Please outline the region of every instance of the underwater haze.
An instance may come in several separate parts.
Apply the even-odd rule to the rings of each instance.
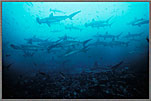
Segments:
[[[3,99],[36,99],[40,98],[45,99],[113,99],[117,98],[122,99],[149,99],[149,2],[2,2],[2,82],[2,95]]]

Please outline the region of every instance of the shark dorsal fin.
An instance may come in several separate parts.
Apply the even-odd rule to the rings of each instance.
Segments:
[[[141,20],[144,20],[142,17]]]
[[[53,17],[53,13],[52,12],[49,16],[49,18]]]
[[[52,11],[51,7],[49,10]]]
[[[48,23],[47,24],[50,28],[50,23]]]

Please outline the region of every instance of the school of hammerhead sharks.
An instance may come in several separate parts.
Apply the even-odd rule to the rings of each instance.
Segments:
[[[26,54],[23,55],[32,56],[33,56],[36,50],[37,51],[46,51],[49,53],[53,52],[58,49],[60,48],[66,50],[63,56],[68,56],[81,52],[86,52],[88,51],[90,47],[98,46],[99,45],[111,47],[118,46],[124,46],[128,47],[130,43],[129,41],[118,41],[118,40],[122,35],[123,32],[121,32],[117,35],[110,34],[107,32],[104,34],[99,34],[99,32],[94,36],[93,36],[94,38],[91,38],[83,41],[77,41],[75,37],[73,37],[65,35],[61,37],[58,38],[58,40],[54,41],[49,40],[49,38],[45,39],[41,39],[35,36],[32,37],[27,39],[23,39],[29,44],[21,45],[16,45],[12,44],[10,45],[13,49],[22,51]],[[40,24],[47,24],[50,28],[52,24],[68,19],[68,18],[72,20],[74,16],[81,12],[82,11],[78,11],[73,13],[68,16],[67,15],[63,16],[54,16],[52,12],[49,16],[50,17],[40,19],[38,16],[36,19],[37,23]],[[89,27],[89,26],[93,28],[108,27],[108,26],[111,27],[113,23],[109,23],[109,21],[114,17],[112,16],[107,19],[108,20],[102,21],[96,21],[93,19],[90,23],[86,23],[85,26],[85,27]],[[139,19],[135,19],[132,21],[127,24],[129,25],[142,27],[144,24],[149,24],[149,20],[148,20],[141,18]],[[137,33],[133,33],[135,34],[129,32],[128,34],[122,37],[123,38],[129,39],[132,40],[137,40],[136,38],[140,37],[142,36],[144,32]],[[66,26],[65,29],[68,30],[78,30],[82,31],[82,29],[72,25],[73,26]],[[105,39],[103,40],[110,39],[112,40],[110,41],[100,41],[100,38]],[[55,30],[51,32],[54,33],[60,32],[58,31],[60,30]],[[96,42],[90,43],[95,38],[96,40],[97,38]],[[147,36],[146,35],[146,39],[149,43],[149,40]],[[56,10],[54,12],[60,12],[62,11]],[[29,51],[34,51],[32,52],[27,52]]]
[[[38,98],[135,98],[133,97],[142,98],[148,96],[148,93],[143,89],[139,86],[147,87],[145,82],[139,82],[144,80],[143,76],[139,76],[139,80],[137,79],[138,75],[133,72],[126,67],[122,69],[118,69],[125,61],[121,61],[113,65],[108,68],[100,68],[98,62],[95,62],[92,68],[90,68],[90,71],[83,71],[80,73],[75,75],[67,74],[61,71],[57,74],[53,73],[49,73],[38,71],[35,77],[26,78],[24,75],[20,75],[17,82],[16,87],[12,87],[12,91],[16,91],[8,96],[11,98],[19,97]],[[64,58],[69,57],[74,58],[74,55],[81,53],[86,54],[90,49],[94,49],[99,46],[112,48],[117,47],[129,47],[132,41],[137,41],[137,37],[138,38],[143,36],[144,32],[136,33],[130,33],[130,32],[123,36],[123,32],[119,32],[119,34],[115,35],[109,33],[108,31],[103,34],[98,32],[92,37],[85,40],[79,41],[78,38],[66,35],[60,36],[57,40],[53,41],[48,38],[44,39],[40,38],[35,35],[29,38],[25,38],[24,40],[27,44],[10,44],[10,47],[16,51],[22,51],[24,57],[33,57],[38,52],[45,52],[49,54],[54,54],[58,55],[59,53],[60,58]],[[51,27],[52,25],[67,19],[73,20],[74,20],[74,16],[78,16],[81,11],[74,12],[70,15],[58,16],[53,15],[57,12],[59,13],[63,13],[65,12],[55,9],[50,9],[52,13],[48,16],[50,17],[42,18],[37,17],[35,20],[41,27],[45,24]],[[100,28],[110,27],[115,23],[110,23],[110,20],[114,18],[114,16],[110,16],[105,20],[96,20],[92,19],[92,21],[84,24],[85,28],[91,27],[99,29]],[[142,18],[136,18],[128,23],[126,25],[133,26],[138,26],[139,28],[146,24],[149,24],[149,20]],[[73,26],[65,26],[65,30],[77,30],[81,33],[83,29],[79,27],[71,25]],[[144,41],[149,43],[149,40],[147,36],[145,36]],[[13,64],[8,64],[5,68],[9,69]],[[56,33],[60,32],[60,30],[55,30],[51,33]],[[122,41],[118,39],[125,39],[128,41]],[[9,57],[8,53],[6,57]],[[14,93],[19,91],[20,93]],[[20,91],[24,90],[22,93]],[[37,63],[35,66],[39,64]]]

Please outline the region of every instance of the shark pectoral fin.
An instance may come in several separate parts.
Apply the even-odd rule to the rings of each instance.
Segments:
[[[52,12],[49,16],[49,18],[52,18],[53,17],[53,13]]]
[[[38,18],[37,16],[36,21],[40,24],[41,24],[39,16]]]
[[[48,23],[47,24],[50,28],[50,24]]]
[[[71,21],[73,19],[71,18],[82,11],[78,11],[74,13],[73,13],[68,16]]]

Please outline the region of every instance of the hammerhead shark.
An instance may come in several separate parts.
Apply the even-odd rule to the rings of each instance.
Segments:
[[[128,23],[128,25],[137,26],[141,27],[142,25],[150,23],[149,22],[149,20],[145,20],[144,18],[140,18],[140,19],[135,18],[134,20]]]
[[[59,22],[68,18],[71,20],[72,20],[72,16],[73,17],[82,11],[78,11],[76,12],[75,12],[67,16],[68,15],[62,16],[54,16],[52,12],[49,16],[50,17],[48,17],[41,19],[38,17],[37,16],[36,21],[40,24],[44,23],[48,25],[50,27],[51,24],[57,22]]]
[[[109,17],[107,20],[103,21],[98,20],[100,21],[95,21],[93,18],[92,21],[89,23],[85,23],[85,27],[91,26],[92,28],[96,27],[94,28],[106,27],[107,26],[111,27],[113,23],[108,24],[110,23],[109,22],[111,19],[112,18],[114,17],[113,16]]]
[[[60,10],[50,8],[50,12],[59,13],[64,13],[64,14],[66,13]]]

